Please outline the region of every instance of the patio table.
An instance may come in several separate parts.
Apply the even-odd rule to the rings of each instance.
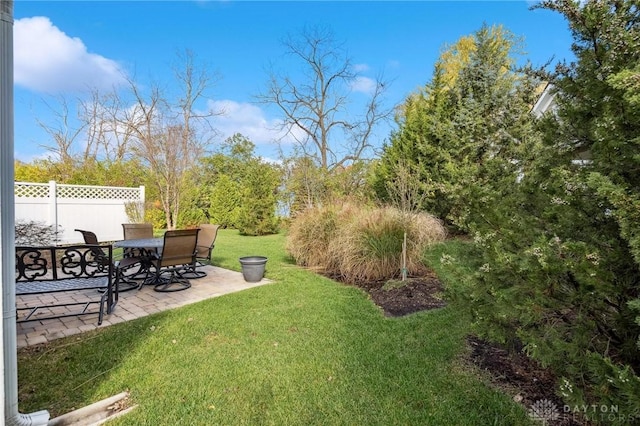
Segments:
[[[133,239],[116,241],[113,245],[116,247],[134,249],[148,250],[153,249],[157,250],[163,247],[163,238],[145,238],[143,239]]]
[[[146,259],[141,262],[142,267],[140,271],[136,276],[144,274],[145,275],[145,279],[140,286],[148,284],[157,284],[156,279],[156,274],[152,274],[150,278],[149,275],[152,265],[151,260],[152,254],[161,250],[165,240],[161,237],[159,238],[152,238],[136,239],[122,240],[114,242],[113,246],[125,249],[134,249],[138,250],[143,254],[142,259]]]

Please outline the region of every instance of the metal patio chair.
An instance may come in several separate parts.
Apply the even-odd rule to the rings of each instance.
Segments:
[[[138,283],[135,282],[125,275],[125,271],[135,267],[137,264],[141,269],[143,259],[139,257],[132,257],[124,257],[113,262],[114,271],[116,272],[115,280],[119,291],[128,291],[139,287]],[[97,245],[99,244],[97,236],[94,232],[80,229],[76,229],[74,230],[81,233],[86,244]],[[93,254],[96,259],[107,259],[107,255],[99,248],[93,249]]]
[[[149,223],[122,223],[123,231],[123,240],[142,239],[153,238],[153,225]],[[129,249],[124,251],[125,257],[134,256],[143,256],[149,253],[142,253],[138,250],[133,249]]]
[[[192,266],[187,268],[187,271],[182,275],[186,278],[190,278],[192,279],[206,277],[206,272],[197,269],[205,265],[205,262],[210,263],[212,256],[212,252],[214,248],[217,235],[220,225],[214,224],[202,224],[198,226],[200,230],[198,234],[196,249],[196,261]]]
[[[153,238],[153,225],[149,223],[127,223],[123,224],[122,223],[124,239],[127,240],[134,239]]]
[[[173,230],[167,231],[164,235],[164,241],[162,251],[151,258],[151,263],[155,270],[155,275],[152,282],[154,285],[154,290],[161,292],[169,292],[185,290],[191,287],[191,283],[183,274],[191,269],[196,261],[196,247],[199,229],[186,229],[184,230]],[[167,273],[170,277],[164,277]]]

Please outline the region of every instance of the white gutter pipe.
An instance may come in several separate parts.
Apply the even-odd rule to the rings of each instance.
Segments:
[[[13,73],[13,0],[0,0],[0,241],[0,275],[2,282],[2,335],[3,349],[2,354],[3,368],[2,377],[4,384],[3,392],[4,396],[3,417],[6,425],[48,425],[49,413],[45,410],[30,414],[21,414],[18,410],[17,343],[15,292],[15,211],[14,188],[14,133],[13,122],[14,118]]]

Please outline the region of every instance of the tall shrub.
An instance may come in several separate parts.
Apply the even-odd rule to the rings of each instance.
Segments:
[[[603,420],[627,424],[632,416],[640,416],[640,353],[638,343],[640,328],[637,316],[640,291],[640,224],[640,157],[637,152],[640,139],[639,109],[632,95],[634,84],[627,76],[637,74],[640,57],[640,33],[637,3],[629,1],[544,1],[541,6],[562,13],[567,19],[574,34],[576,62],[559,66],[551,80],[557,90],[557,109],[541,121],[542,144],[526,144],[529,154],[518,159],[523,174],[520,184],[500,189],[500,201],[484,213],[485,220],[471,224],[475,242],[482,250],[484,258],[473,290],[462,297],[474,314],[476,329],[485,336],[515,344],[522,344],[529,355],[552,368],[560,378],[557,390],[570,405],[592,404],[616,407],[620,415]]]
[[[254,158],[247,166],[242,181],[243,190],[241,200],[241,206],[238,213],[237,228],[241,234],[255,236],[277,233],[279,224],[276,214],[277,200],[276,195],[281,182],[279,170],[273,165]]]
[[[245,235],[263,235],[277,232],[279,223],[276,213],[281,182],[281,168],[255,155],[255,144],[240,133],[226,139],[219,152],[202,159],[199,167],[193,178],[199,183],[192,200],[208,219],[208,222],[219,224],[224,227],[235,228]]]
[[[241,205],[242,193],[240,184],[228,175],[224,174],[219,174],[209,194],[210,207],[208,209],[208,213],[212,222],[220,225],[224,228],[237,228]]]

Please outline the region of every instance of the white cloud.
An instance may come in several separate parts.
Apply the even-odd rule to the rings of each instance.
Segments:
[[[376,86],[376,81],[370,77],[358,76],[351,84],[351,89],[356,92],[361,92],[367,94],[371,94],[375,90]]]
[[[366,64],[355,64],[353,67],[354,71],[357,72],[362,72],[367,71],[369,70],[369,66]]]
[[[15,83],[31,90],[48,93],[55,93],[63,91],[85,90],[89,88],[109,88],[124,81],[123,72],[117,62],[94,53],[88,52],[86,46],[79,38],[70,37],[59,29],[46,17],[30,17],[16,20],[14,24],[14,75]]]
[[[248,103],[242,103],[231,100],[221,100],[219,101],[209,101],[208,106],[211,110],[216,112],[221,111],[222,115],[214,117],[213,122],[214,127],[222,134],[225,139],[236,133],[240,133],[248,138],[257,145],[266,144],[282,139],[283,133],[280,129],[281,125],[281,121],[277,119],[268,119],[262,109],[255,105]],[[287,136],[281,142],[290,144],[293,140],[291,136]]]

